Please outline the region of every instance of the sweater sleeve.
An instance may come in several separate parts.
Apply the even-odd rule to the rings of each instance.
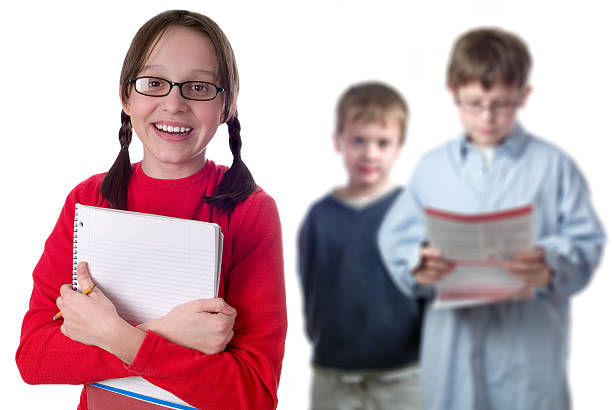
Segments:
[[[314,272],[313,268],[315,243],[312,220],[312,215],[313,209],[311,209],[302,223],[299,230],[298,237],[298,250],[297,254],[299,279],[301,284],[306,322],[306,333],[311,340],[313,336],[313,330],[310,325],[312,321],[308,319],[312,316],[308,314],[312,308],[311,303],[312,299],[311,294]]]
[[[148,333],[135,359],[128,368],[131,375],[141,376],[154,384],[171,392],[188,403],[200,409],[271,409],[277,406],[277,391],[281,369],[287,325],[280,221],[274,200],[261,191],[257,191],[231,214],[229,233],[231,237],[231,260],[222,262],[229,265],[224,277],[224,299],[238,311],[234,329],[234,337],[224,352],[209,355],[175,344],[152,332]]]
[[[113,355],[101,349],[73,341],[60,332],[61,321],[51,319],[57,312],[56,299],[60,295],[59,290],[62,285],[72,283],[72,258],[74,207],[75,203],[83,199],[78,197],[84,185],[79,185],[68,195],[58,220],[51,234],[46,241],[43,253],[33,272],[33,287],[28,310],[23,321],[20,342],[16,355],[16,361],[23,380],[31,384],[81,384],[111,378],[128,376],[122,362]]]

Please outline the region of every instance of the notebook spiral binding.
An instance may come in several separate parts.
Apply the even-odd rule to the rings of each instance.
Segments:
[[[74,225],[73,242],[73,261],[72,282],[72,286],[75,291],[78,285],[76,272],[77,268],[77,237],[78,231],[77,233],[78,219],[78,204],[76,204],[75,207]]]

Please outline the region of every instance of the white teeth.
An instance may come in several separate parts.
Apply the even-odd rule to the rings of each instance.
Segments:
[[[191,127],[178,127],[170,126],[166,124],[155,124],[155,127],[160,130],[171,133],[187,133],[191,131]]]

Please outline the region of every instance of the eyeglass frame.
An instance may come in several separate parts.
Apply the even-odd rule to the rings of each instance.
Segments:
[[[486,106],[481,104],[475,105],[468,105],[464,102],[460,100],[458,96],[455,96],[455,101],[457,105],[464,109],[467,109],[468,113],[474,115],[481,115],[483,112],[488,111],[493,115],[509,115],[517,109],[521,104],[524,95],[524,91],[522,91],[514,102],[500,102],[496,101]],[[508,111],[499,111],[506,109]]]
[[[181,82],[173,82],[166,79],[160,77],[150,76],[141,76],[133,79],[128,80],[128,83],[133,85],[135,91],[140,94],[145,96],[152,97],[164,97],[170,94],[170,93],[175,85],[179,88],[179,92],[182,97],[188,100],[197,101],[209,101],[213,100],[217,97],[219,93],[225,92],[225,88],[218,87],[216,84],[210,82],[194,80],[187,81]],[[211,85],[215,87],[216,91],[215,95],[211,98],[207,99],[198,99],[186,97],[183,93],[182,86],[189,83],[202,83]],[[139,79],[143,79],[145,78],[160,80],[171,85],[167,93],[162,95],[156,95],[146,94],[137,90],[136,83]]]

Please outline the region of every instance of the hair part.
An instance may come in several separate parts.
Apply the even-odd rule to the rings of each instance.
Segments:
[[[336,133],[341,134],[347,122],[377,123],[385,125],[390,121],[398,121],[400,128],[400,143],[404,143],[409,113],[409,106],[399,92],[389,85],[379,82],[366,82],[350,86],[341,96],[337,104],[336,115]]]
[[[457,39],[452,50],[447,70],[447,86],[454,91],[459,87],[475,81],[479,82],[486,91],[498,83],[511,87],[525,88],[527,84],[532,62],[528,48],[523,40],[515,34],[496,28],[478,28],[466,32]]]
[[[132,87],[129,81],[138,76],[160,38],[172,27],[184,27],[192,29],[208,37],[214,46],[218,63],[217,84],[226,90],[220,97],[224,98],[223,122],[227,122],[230,136],[230,146],[234,159],[231,167],[225,174],[214,195],[210,197],[205,197],[206,201],[225,212],[233,210],[237,204],[245,199],[256,187],[254,180],[240,157],[241,144],[240,125],[236,116],[239,79],[234,53],[228,39],[218,25],[210,18],[201,14],[184,10],[169,10],[156,15],[148,21],[138,30],[131,43],[125,57],[120,77],[121,99],[123,103],[127,104]],[[122,110],[119,137],[121,148],[116,160],[105,177],[101,188],[102,194],[113,208],[127,209],[127,191],[131,170],[128,148],[131,141],[131,118]]]

